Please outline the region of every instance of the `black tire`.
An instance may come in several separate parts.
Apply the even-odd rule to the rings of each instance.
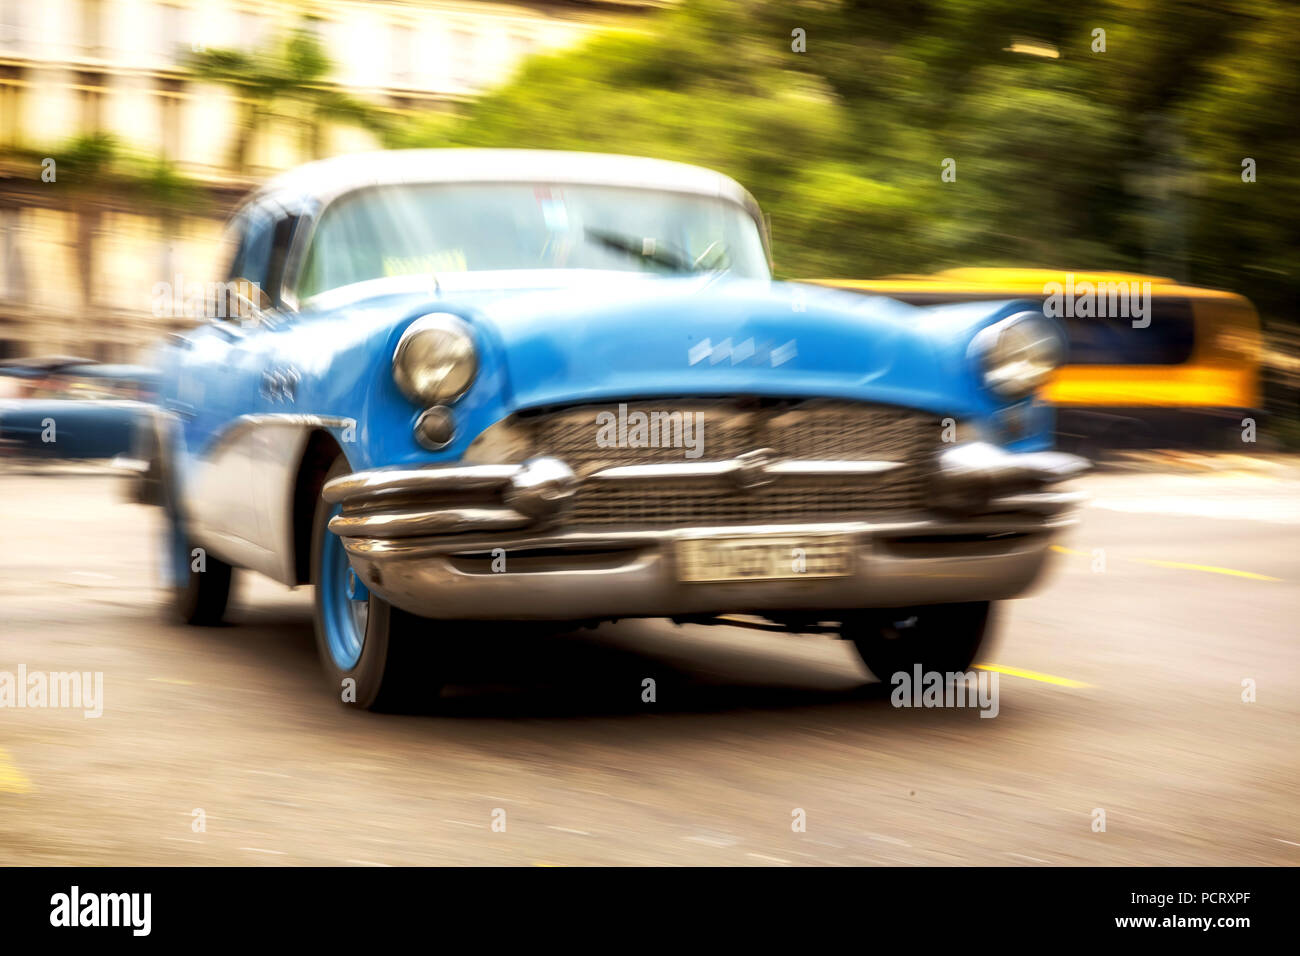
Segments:
[[[165,590],[169,593],[166,605],[169,616],[179,623],[195,626],[217,626],[223,623],[232,585],[232,566],[204,549],[201,555],[193,554],[197,546],[187,533],[186,524],[165,462],[160,457],[159,484],[164,525],[163,561],[175,561],[175,567],[162,569]],[[196,570],[196,564],[203,570]]]
[[[843,623],[841,636],[852,640],[864,664],[878,680],[889,684],[893,674],[902,671],[911,674],[918,663],[923,672],[955,673],[968,671],[992,630],[993,617],[990,601],[870,610],[848,618]]]
[[[436,625],[430,620],[413,615],[391,605],[373,592],[369,593],[365,631],[359,658],[352,667],[342,668],[331,653],[327,636],[321,568],[326,544],[334,535],[327,529],[332,507],[318,495],[314,512],[311,543],[311,581],[314,587],[314,627],[318,654],[332,690],[345,705],[383,712],[410,712],[429,708],[437,698],[443,684],[435,646],[438,639],[432,632]],[[350,471],[346,459],[339,454],[326,474],[321,484]]]
[[[219,626],[223,624],[232,582],[232,566],[210,554],[204,555],[205,570],[198,572],[191,569],[185,586],[172,588],[172,616],[181,623],[194,626]]]
[[[140,418],[136,426],[132,449],[132,457],[147,464],[147,470],[131,479],[131,488],[130,499],[139,504],[161,506],[165,504],[162,482],[161,444],[158,438],[158,427],[152,416]]]

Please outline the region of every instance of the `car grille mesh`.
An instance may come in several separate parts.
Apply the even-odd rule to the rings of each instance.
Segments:
[[[938,416],[887,406],[817,401],[748,407],[735,403],[693,404],[666,400],[626,403],[626,415],[635,411],[699,413],[703,421],[701,455],[686,459],[683,447],[634,448],[597,445],[597,415],[604,410],[619,415],[618,404],[571,408],[531,418],[534,452],[563,459],[580,475],[616,465],[725,460],[762,448],[771,449],[777,458],[806,460],[893,461],[905,466],[876,476],[777,476],[771,485],[745,491],[718,481],[679,479],[661,482],[591,482],[579,490],[566,525],[571,527],[638,528],[846,520],[886,512],[916,510],[924,507],[926,470],[940,436]]]
[[[825,478],[793,477],[779,478],[771,485],[750,491],[724,490],[713,487],[658,486],[620,487],[601,486],[580,491],[568,524],[577,527],[677,527],[763,523],[799,523],[844,520],[885,512],[918,509],[922,503],[920,482],[897,472],[890,475],[848,479],[843,477]]]

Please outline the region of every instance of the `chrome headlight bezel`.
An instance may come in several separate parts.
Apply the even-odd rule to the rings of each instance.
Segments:
[[[1062,332],[1056,324],[1038,312],[1023,311],[1004,318],[983,329],[972,339],[968,355],[980,364],[982,384],[1002,398],[1018,399],[1032,395],[1065,360],[1066,345]]]
[[[413,320],[399,339],[392,358],[392,375],[399,389],[414,402],[426,406],[453,402],[463,396],[473,383],[478,373],[478,354],[472,330],[464,320],[450,313],[432,313]]]

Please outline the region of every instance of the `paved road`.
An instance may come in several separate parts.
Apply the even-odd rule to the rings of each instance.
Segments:
[[[79,472],[0,475],[0,671],[103,671],[104,715],[89,720],[76,710],[0,709],[0,864],[1038,864],[1300,864],[1300,509],[1300,473],[1291,466],[1259,471],[1097,475],[1082,484],[1096,496],[1040,592],[1008,606],[988,663],[1030,675],[999,674],[999,715],[982,720],[974,710],[894,709],[881,685],[871,683],[848,645],[828,638],[638,621],[547,639],[498,636],[483,627],[459,640],[458,679],[443,714],[397,717],[348,711],[323,686],[312,647],[308,591],[243,579],[229,628],[193,631],[161,623],[152,588],[154,512],[119,500],[116,481]],[[656,704],[640,701],[645,676],[659,684]],[[1256,681],[1256,702],[1242,702],[1242,680]],[[796,809],[806,814],[806,833],[791,829]],[[1105,811],[1105,832],[1093,832],[1097,809]],[[504,811],[504,833],[491,827],[497,809]]]

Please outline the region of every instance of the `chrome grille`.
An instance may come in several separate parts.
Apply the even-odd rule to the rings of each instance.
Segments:
[[[858,478],[829,477],[825,478],[799,477],[783,478],[766,487],[748,491],[674,482],[670,486],[649,484],[623,487],[604,485],[580,490],[567,524],[577,527],[678,527],[764,523],[798,523],[846,520],[887,512],[914,510],[923,506],[922,482],[910,467],[888,475]]]
[[[776,404],[746,408],[734,403],[692,403],[668,399],[625,403],[627,417],[639,412],[648,417],[670,413],[694,416],[702,436],[701,455],[687,459],[683,447],[601,447],[597,442],[599,414],[605,411],[619,416],[619,404],[586,405],[531,418],[531,444],[536,454],[552,455],[565,461],[580,475],[607,466],[690,460],[711,461],[727,460],[759,448],[771,448],[778,457],[801,459],[917,461],[926,456],[939,440],[939,418],[928,414],[886,406],[818,401]],[[675,421],[667,430],[677,436]]]
[[[805,460],[896,461],[906,467],[873,476],[782,476],[766,487],[744,491],[719,482],[676,480],[670,482],[604,483],[586,485],[578,492],[567,524],[576,527],[678,527],[748,523],[792,523],[839,520],[923,508],[926,466],[940,439],[939,416],[888,406],[821,401],[759,403],[750,407],[733,402],[695,402],[668,400],[626,402],[626,413],[698,413],[703,422],[701,455],[687,460],[682,447],[600,447],[596,441],[599,412],[619,413],[618,403],[576,407],[531,418],[530,443],[537,453],[564,459],[580,476],[615,465],[724,460],[761,448],[772,449],[776,457]]]

